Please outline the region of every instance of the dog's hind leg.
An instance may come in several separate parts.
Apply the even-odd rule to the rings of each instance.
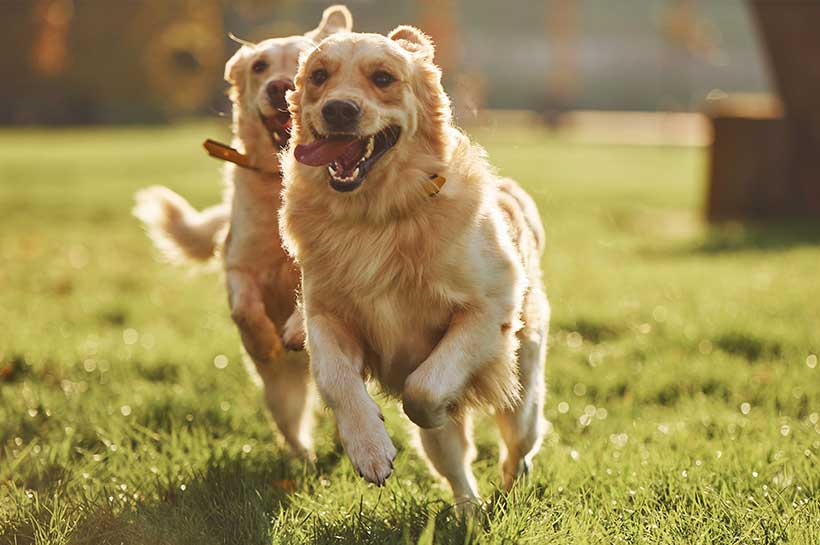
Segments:
[[[545,391],[544,367],[547,340],[546,331],[535,331],[519,332],[520,347],[518,353],[521,394],[520,402],[512,409],[497,411],[496,418],[502,440],[501,451],[501,468],[503,484],[506,490],[510,490],[516,478],[531,468],[532,458],[540,446],[546,423],[543,414]]]
[[[446,479],[451,486],[456,504],[464,504],[473,502],[478,500],[477,484],[471,470],[470,465],[475,455],[475,450],[470,436],[471,430],[471,424],[469,415],[465,414],[459,420],[449,419],[442,427],[430,429],[419,429],[421,444],[431,466],[437,473]]]
[[[282,351],[282,343],[276,327],[267,315],[264,300],[260,289],[252,274],[234,269],[228,269],[226,277],[232,318],[239,330],[244,347],[254,361],[260,364],[272,363]]]
[[[260,378],[264,394],[264,399],[276,425],[293,453],[303,459],[312,460],[314,456],[312,447],[313,411],[315,396],[310,384],[310,370],[305,353],[283,352],[273,364],[258,362],[249,358],[254,367],[248,366],[251,376]]]
[[[252,275],[242,271],[228,270],[227,281],[232,317],[238,327],[243,344],[254,365],[256,372],[261,379],[266,403],[280,431],[295,454],[304,458],[312,458],[312,453],[310,436],[312,399],[309,383],[309,368],[305,355],[284,353],[278,331],[267,315],[261,291]]]

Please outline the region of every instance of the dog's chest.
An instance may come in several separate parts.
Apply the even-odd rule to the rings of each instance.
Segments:
[[[240,169],[236,173],[233,196],[229,242],[225,249],[225,262],[228,267],[241,267],[256,270],[269,267],[274,264],[286,261],[286,255],[281,246],[281,240],[279,235],[277,210],[280,202],[279,194],[281,187],[278,180],[271,180],[264,176]]]
[[[306,281],[316,300],[357,329],[366,353],[366,364],[376,378],[392,393],[400,393],[406,377],[428,357],[443,335],[454,312],[465,298],[450,280],[453,269],[457,269],[436,245],[429,232],[414,230],[409,232],[396,226],[387,226],[382,229],[341,230],[330,224],[312,243],[303,267]]]
[[[366,363],[376,377],[388,390],[399,394],[407,377],[429,356],[446,330],[452,312],[447,306],[434,304],[432,298],[422,290],[414,293],[386,293],[379,297],[369,298],[358,305],[360,323],[370,357]]]

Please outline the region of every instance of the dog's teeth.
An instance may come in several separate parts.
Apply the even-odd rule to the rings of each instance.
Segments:
[[[368,159],[371,155],[374,149],[374,137],[370,137],[368,140],[366,151],[363,159],[365,160]]]
[[[332,176],[337,179],[342,180],[345,178],[341,176],[339,172],[339,167],[337,163],[333,162],[328,165],[328,170],[331,175]]]
[[[328,171],[331,176],[335,181],[343,183],[350,183],[354,182],[357,178],[360,170],[358,166],[349,176],[341,176],[336,168],[334,168],[335,163],[328,164]]]

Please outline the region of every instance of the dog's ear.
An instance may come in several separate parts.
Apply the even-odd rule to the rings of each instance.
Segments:
[[[353,24],[352,16],[348,8],[343,5],[333,5],[324,10],[321,22],[315,29],[305,33],[305,36],[317,43],[334,33],[345,32],[351,32]]]
[[[401,47],[410,52],[421,57],[425,60],[432,61],[434,57],[434,46],[432,40],[420,30],[414,27],[406,25],[401,25],[393,30],[387,37],[398,42]]]
[[[246,53],[250,47],[244,45],[226,62],[224,76],[225,80],[232,85],[236,85],[239,79],[240,73],[244,65],[247,58]]]

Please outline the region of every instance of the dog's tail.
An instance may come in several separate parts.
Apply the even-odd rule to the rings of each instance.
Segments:
[[[173,263],[196,262],[205,262],[214,257],[221,242],[220,237],[229,221],[230,212],[227,205],[223,204],[213,206],[200,212],[196,210],[181,196],[165,187],[159,186],[151,186],[137,192],[135,196],[136,204],[132,211],[135,216],[142,221],[148,234],[165,259]]]

